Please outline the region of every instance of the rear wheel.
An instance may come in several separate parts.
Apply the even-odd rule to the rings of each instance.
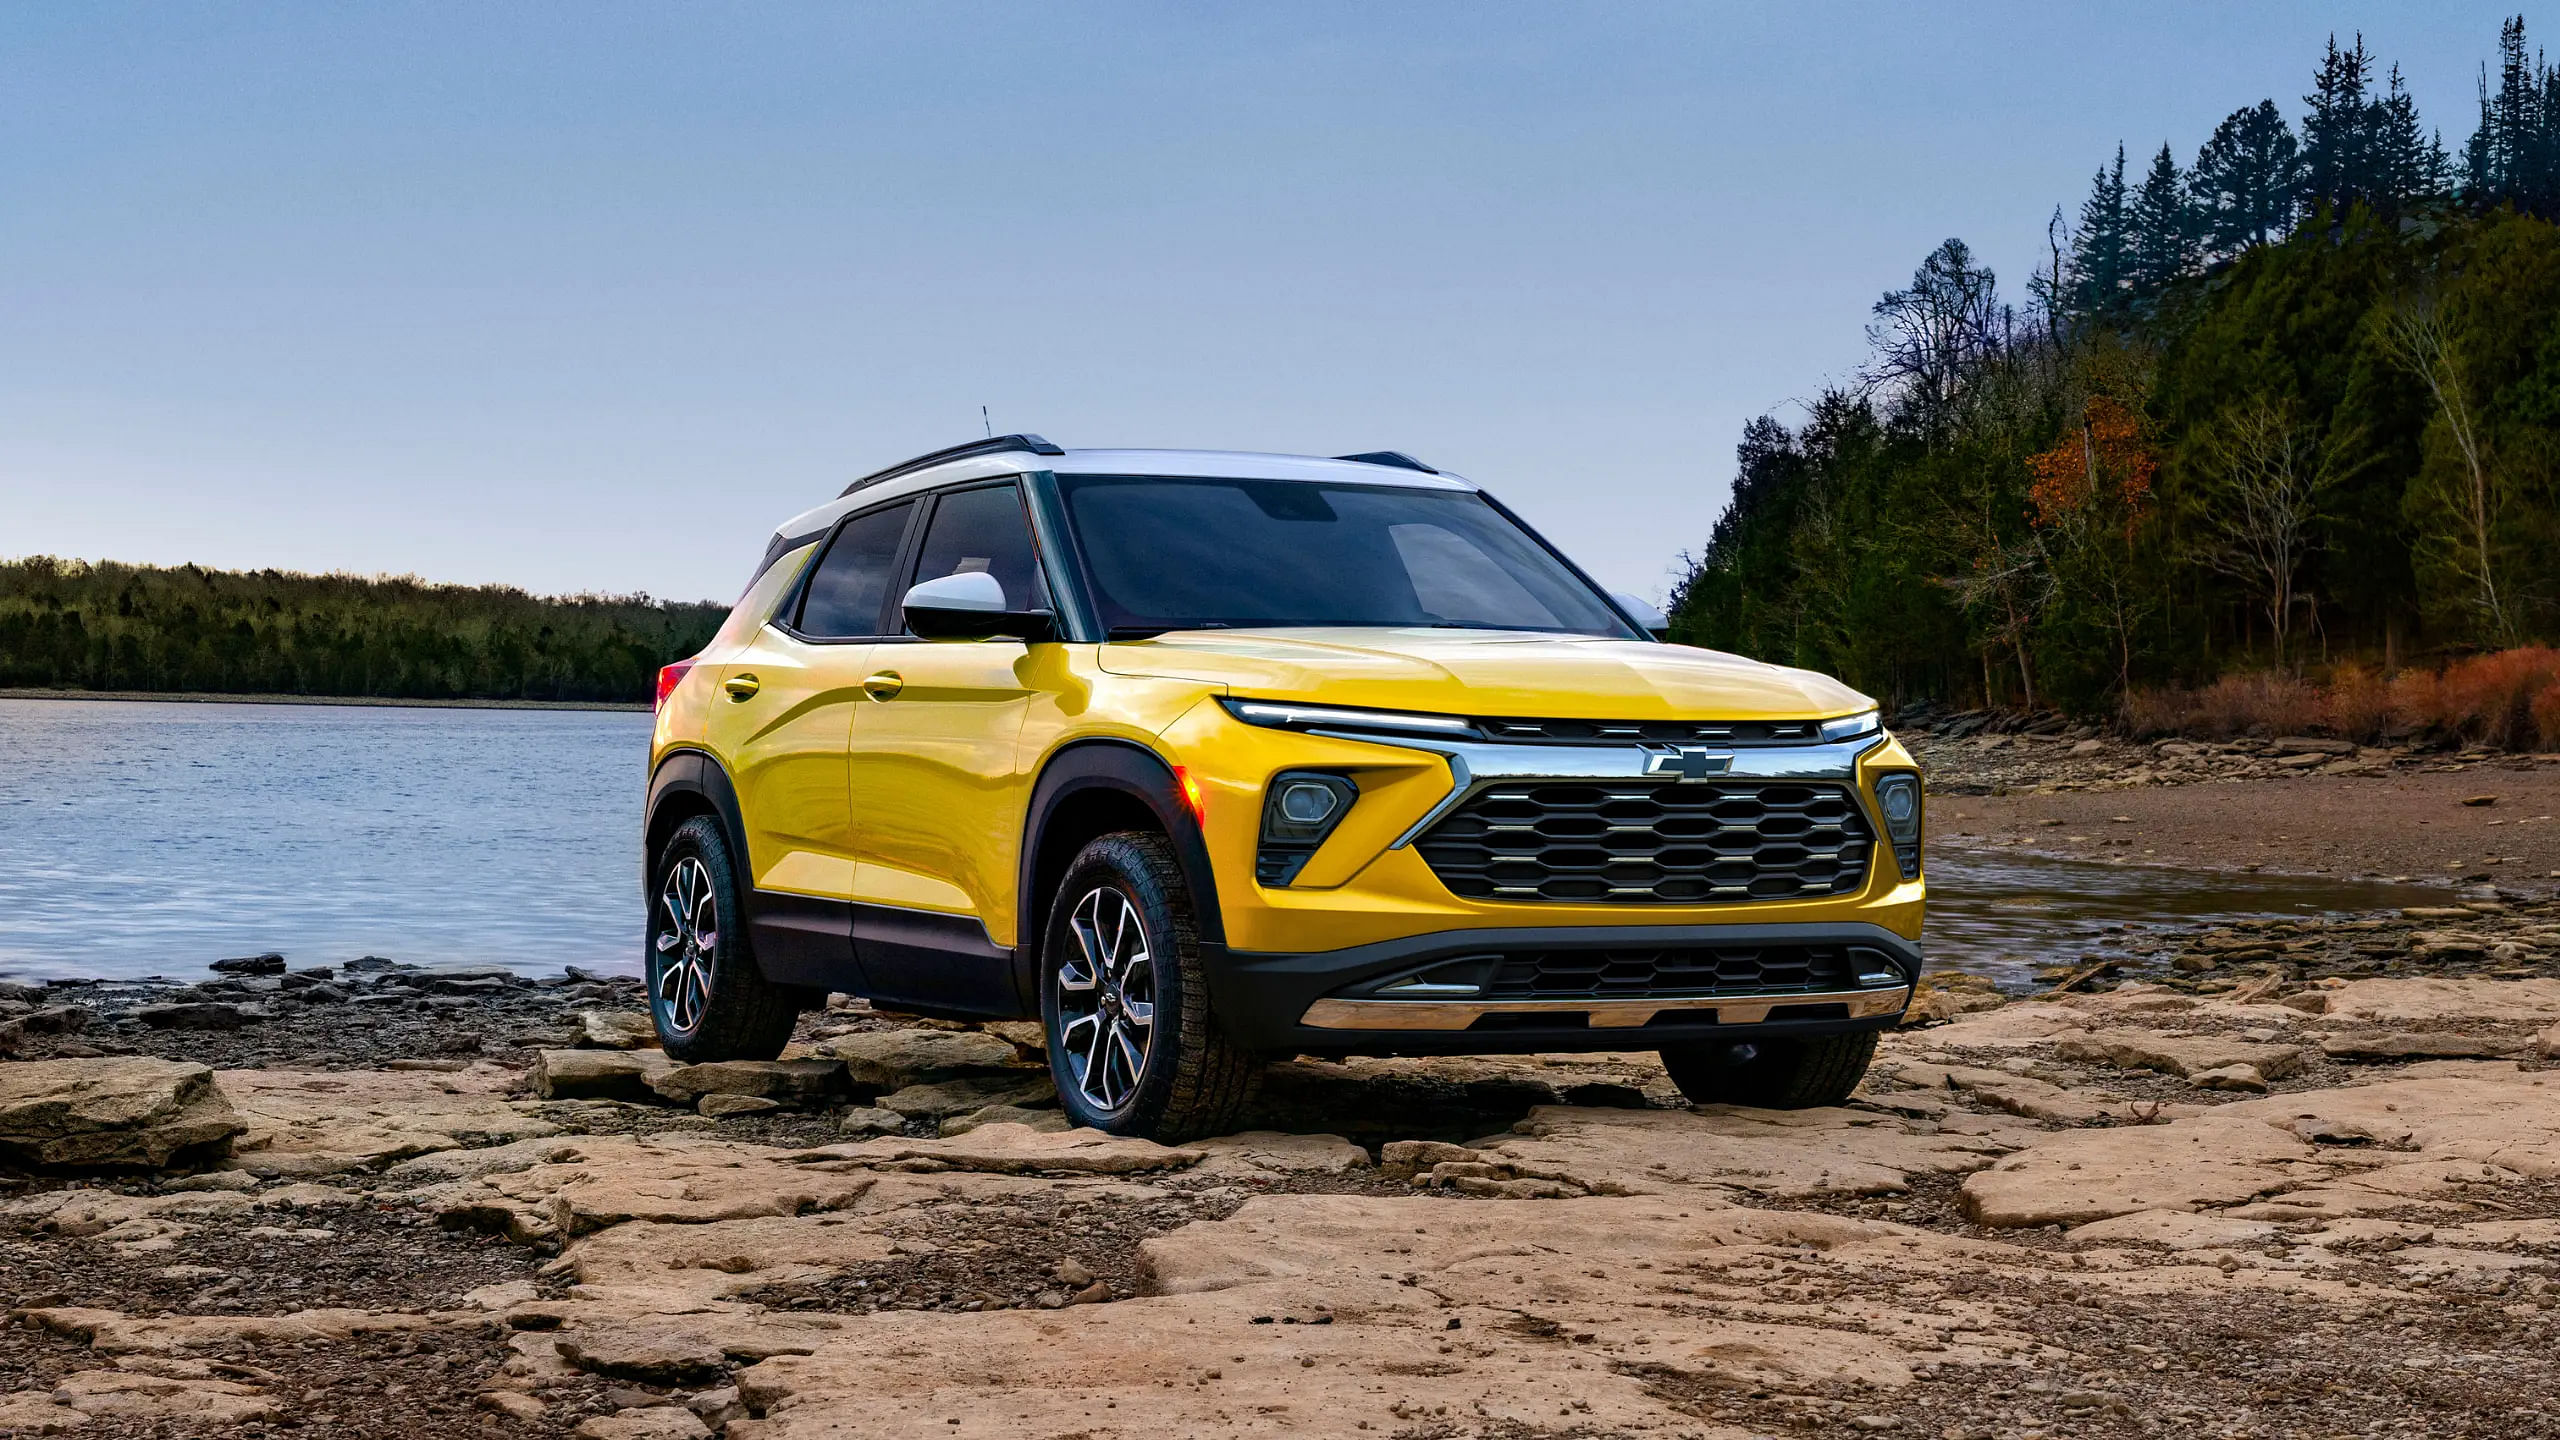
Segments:
[[[1123,831],[1091,841],[1072,863],[1053,904],[1043,943],[1042,1003],[1053,1075],[1063,1110],[1077,1125],[1171,1141],[1231,1130],[1259,1081],[1259,1059],[1224,1036],[1213,1019],[1200,959],[1192,902],[1168,843],[1160,835]]]
[[[1798,1109],[1843,1104],[1863,1077],[1876,1048],[1878,1031],[1869,1030],[1835,1035],[1666,1046],[1659,1054],[1671,1079],[1689,1101],[1777,1109]]]
[[[711,816],[696,816],[677,827],[652,860],[651,915],[645,965],[651,1012],[666,1055],[686,1062],[775,1058],[789,1041],[799,1008],[799,992],[766,982],[750,950],[733,862],[720,826]]]

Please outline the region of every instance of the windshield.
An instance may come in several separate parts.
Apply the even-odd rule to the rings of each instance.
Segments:
[[[1440,626],[1636,637],[1605,600],[1534,537],[1472,491],[1280,481],[1062,475],[1057,478],[1104,626],[1119,638],[1176,629],[1314,626]]]

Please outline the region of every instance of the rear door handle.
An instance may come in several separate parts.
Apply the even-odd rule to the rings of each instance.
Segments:
[[[723,682],[723,687],[732,701],[744,701],[755,695],[760,690],[760,680],[752,673],[731,676]]]
[[[885,701],[895,697],[903,688],[903,678],[895,671],[882,671],[867,677],[863,682],[863,688],[873,699]]]

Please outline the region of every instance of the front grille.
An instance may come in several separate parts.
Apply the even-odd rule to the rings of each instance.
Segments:
[[[1772,945],[1764,947],[1571,950],[1508,953],[1499,957],[1483,990],[1484,999],[1617,998],[1838,991],[1856,988],[1856,965],[1847,946]]]
[[[1507,741],[1705,743],[1740,744],[1789,744],[1817,739],[1819,721],[1760,722],[1756,721],[1614,721],[1495,718],[1477,722],[1489,737]]]
[[[1719,903],[1821,897],[1854,892],[1865,878],[1873,834],[1847,790],[1838,785],[1770,784],[1516,782],[1492,786],[1474,795],[1422,836],[1415,848],[1454,895],[1475,899],[1584,903]]]

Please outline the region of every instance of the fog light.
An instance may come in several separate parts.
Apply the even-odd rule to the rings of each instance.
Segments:
[[[1285,820],[1296,825],[1311,826],[1320,824],[1333,815],[1339,804],[1336,793],[1326,785],[1310,781],[1294,781],[1280,790],[1277,807]]]
[[[1323,772],[1299,771],[1276,775],[1266,793],[1255,876],[1263,886],[1289,887],[1357,799],[1357,787],[1345,776]]]

